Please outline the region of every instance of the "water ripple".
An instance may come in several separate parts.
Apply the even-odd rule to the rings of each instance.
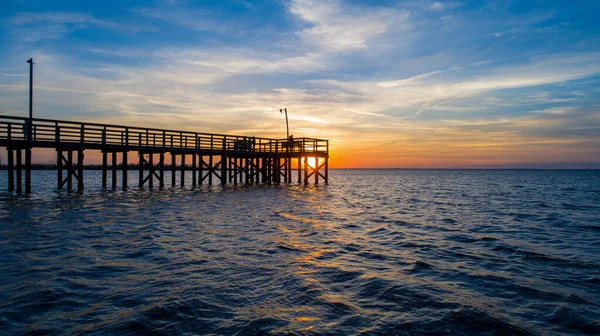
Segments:
[[[33,172],[37,192],[26,198],[0,192],[0,334],[221,334],[242,335],[275,334],[327,335],[350,334],[411,335],[415,334],[488,335],[600,334],[600,239],[598,235],[600,219],[600,175],[594,171],[453,171],[333,170],[329,186],[202,187],[197,189],[131,190],[127,192],[93,191],[100,182],[100,172],[85,171],[89,189],[82,194],[54,191],[53,172]],[[6,176],[1,175],[0,190],[5,190]]]

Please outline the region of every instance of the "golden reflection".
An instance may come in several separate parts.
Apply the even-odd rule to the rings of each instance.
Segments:
[[[320,167],[324,162],[324,160],[323,158],[307,157],[305,162],[306,162],[311,169],[313,169],[317,167],[317,161]]]
[[[279,212],[279,215],[287,219],[298,221],[306,223],[310,223],[317,224],[318,222],[317,220],[306,218],[301,217],[286,213],[282,212]],[[278,225],[282,230],[283,228],[282,228]],[[285,230],[287,230],[287,229],[283,229]]]

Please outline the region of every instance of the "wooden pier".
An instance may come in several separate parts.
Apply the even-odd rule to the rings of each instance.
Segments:
[[[109,188],[107,171],[111,171],[110,189],[118,188],[117,159],[121,155],[121,189],[128,189],[128,160],[131,152],[137,153],[139,187],[165,187],[165,155],[170,154],[171,186],[176,186],[179,174],[179,186],[184,186],[186,172],[192,173],[192,187],[204,184],[236,185],[292,183],[292,171],[297,169],[297,183],[308,184],[314,177],[314,183],[319,184],[320,178],[327,185],[328,177],[329,140],[309,138],[278,139],[205,133],[68,121],[8,116],[0,116],[0,146],[7,148],[8,192],[31,192],[32,148],[52,148],[56,150],[57,177],[57,188],[72,190],[74,182],[78,190],[84,190],[84,152],[92,150],[100,151],[102,155],[102,188]],[[309,164],[315,161],[314,168]]]

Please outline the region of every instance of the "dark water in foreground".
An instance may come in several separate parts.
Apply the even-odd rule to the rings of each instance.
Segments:
[[[132,190],[125,192],[99,191],[99,172],[86,172],[87,189],[83,195],[55,191],[55,172],[34,172],[37,193],[27,198],[6,194],[6,171],[0,174],[0,335],[28,333],[109,334],[323,334],[596,334],[600,333],[600,171],[332,171],[330,186],[297,186],[180,190]]]

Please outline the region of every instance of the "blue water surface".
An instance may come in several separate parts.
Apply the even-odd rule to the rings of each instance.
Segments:
[[[254,335],[259,334],[349,334],[412,335],[416,334],[489,335],[600,334],[600,171],[495,170],[331,170],[329,186],[283,185],[279,186],[174,188],[113,191],[100,189],[100,171],[85,171],[86,187],[84,193],[57,191],[55,171],[33,171],[33,195],[19,196],[6,192],[6,171],[0,171],[0,334],[216,334]],[[135,171],[129,173],[131,187],[137,183]]]

